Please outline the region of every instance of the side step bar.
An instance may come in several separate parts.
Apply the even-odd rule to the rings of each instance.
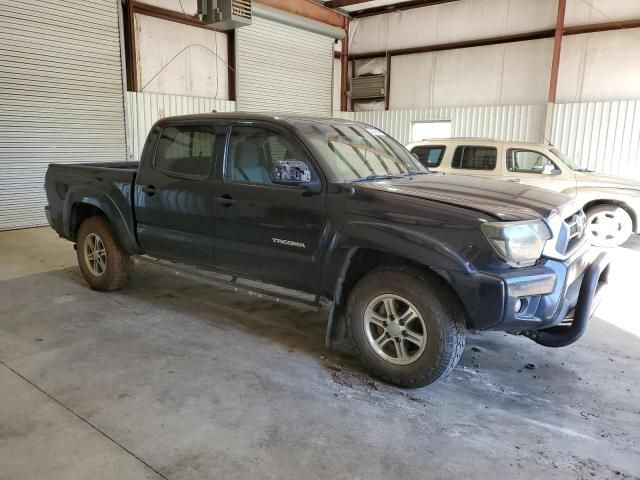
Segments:
[[[236,292],[242,292],[260,298],[266,298],[273,301],[297,307],[301,307],[307,310],[318,311],[328,305],[320,297],[262,282],[236,276],[207,268],[207,269],[191,266],[167,260],[159,259],[144,255],[135,257],[140,263],[156,266],[182,277],[206,283],[216,287],[226,288]]]

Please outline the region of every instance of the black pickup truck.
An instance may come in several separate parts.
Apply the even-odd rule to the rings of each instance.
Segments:
[[[375,127],[346,120],[239,114],[197,115],[162,119],[153,126],[138,163],[51,164],[46,174],[47,214],[51,226],[63,237],[75,242],[81,273],[92,288],[105,291],[118,288],[128,279],[133,267],[131,256],[143,254],[226,272],[321,296],[333,302],[327,328],[327,345],[350,338],[357,354],[375,375],[402,386],[418,387],[441,379],[456,365],[464,349],[466,329],[497,330],[524,335],[542,345],[556,347],[572,344],[582,335],[607,279],[609,267],[605,254],[592,250],[585,235],[585,216],[567,196],[519,184],[461,176],[444,176],[430,173],[401,145]]]

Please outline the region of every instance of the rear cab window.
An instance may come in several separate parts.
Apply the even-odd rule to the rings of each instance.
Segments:
[[[210,125],[177,125],[164,128],[159,139],[153,164],[156,169],[170,175],[192,178],[206,178],[211,171],[216,151],[216,136],[215,127]]]
[[[438,168],[442,162],[446,148],[444,145],[420,145],[412,148],[411,152],[417,156],[422,165],[428,168]]]
[[[451,168],[455,169],[476,170],[482,170],[487,171],[496,169],[497,161],[497,147],[469,145],[462,145],[457,147],[454,153],[451,164]]]

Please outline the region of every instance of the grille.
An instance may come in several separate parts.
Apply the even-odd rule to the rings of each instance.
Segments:
[[[232,0],[232,15],[240,17],[245,18],[250,20],[252,17],[251,0]]]
[[[566,247],[564,250],[564,254],[568,254],[580,244],[586,233],[586,217],[583,211],[582,210],[564,219],[564,227],[566,231]]]

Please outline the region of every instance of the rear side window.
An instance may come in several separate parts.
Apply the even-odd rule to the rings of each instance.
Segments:
[[[215,152],[215,131],[213,126],[197,126],[187,125],[185,126],[172,126],[164,129],[159,140],[154,163],[156,168],[165,172],[179,176],[196,177],[207,177],[213,164]]]
[[[452,161],[452,168],[458,169],[479,170],[494,170],[497,163],[497,150],[495,147],[473,146],[458,146],[455,151]]]
[[[439,167],[442,161],[446,147],[444,146],[439,146],[430,145],[426,146],[416,146],[410,151],[417,156],[419,160],[422,165],[428,168],[435,168]]]

